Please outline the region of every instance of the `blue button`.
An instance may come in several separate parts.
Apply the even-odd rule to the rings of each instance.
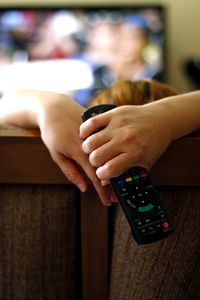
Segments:
[[[116,182],[119,184],[123,184],[125,182],[123,181],[125,180],[121,179]]]

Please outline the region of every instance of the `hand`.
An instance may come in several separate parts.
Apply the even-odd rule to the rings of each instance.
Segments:
[[[141,106],[121,106],[90,119],[83,123],[80,127],[80,138],[85,139],[82,145],[83,151],[88,154],[91,165],[97,168],[96,173],[100,180],[104,182],[109,180],[110,178],[118,176],[127,170],[130,166],[142,166],[149,169],[166,149],[172,140],[172,134],[171,129],[168,124],[168,120],[164,110],[158,104],[156,107],[154,103]],[[99,131],[97,133],[91,134],[96,131]]]
[[[85,109],[66,96],[57,93],[35,90],[27,90],[25,91],[18,91],[4,95],[0,102],[0,123],[8,125],[12,125],[24,128],[39,128],[41,132],[41,136],[53,159],[58,165],[66,177],[78,187],[82,191],[86,191],[88,184],[87,176],[91,180],[103,204],[108,206],[114,200],[111,187],[102,187],[99,180],[96,175],[95,170],[89,162],[88,155],[83,152],[81,147],[82,141],[79,136],[79,127],[81,123],[81,115]]]
[[[82,141],[79,136],[79,127],[81,123],[81,115],[85,109],[72,100],[64,96],[60,95],[59,99],[52,104],[48,102],[44,105],[39,117],[39,125],[42,138],[50,153],[53,159],[58,165],[67,178],[76,185],[78,186],[81,191],[86,191],[88,185],[86,177],[83,171],[83,169],[90,180],[91,180],[101,200],[104,205],[110,205],[112,201],[115,201],[111,186],[102,187],[99,180],[96,175],[95,168],[91,166],[88,159],[88,155],[83,152],[81,147]]]

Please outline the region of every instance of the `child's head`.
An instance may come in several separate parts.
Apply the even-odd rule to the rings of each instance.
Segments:
[[[108,88],[96,96],[90,104],[90,106],[93,106],[106,103],[113,104],[117,106],[124,105],[141,105],[157,100],[167,97],[172,96],[177,94],[174,89],[167,85],[154,80],[142,80],[134,81],[122,80],[115,83],[109,88]]]

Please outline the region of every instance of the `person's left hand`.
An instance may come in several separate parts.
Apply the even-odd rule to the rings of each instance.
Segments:
[[[110,205],[113,200],[111,187],[103,187],[96,175],[94,167],[89,162],[88,155],[82,151],[82,141],[79,135],[79,126],[82,124],[81,115],[84,111],[84,108],[68,97],[62,94],[39,90],[20,90],[4,95],[0,102],[0,124],[12,125],[24,128],[39,128],[40,130],[42,139],[49,151],[53,160],[56,162],[66,177],[82,191],[87,191],[89,180],[92,182],[101,200],[104,205]]]
[[[81,116],[85,109],[69,98],[60,96],[60,98],[51,106],[48,101],[43,107],[42,114],[40,111],[39,124],[42,138],[50,153],[52,158],[58,165],[66,177],[72,182],[79,187],[80,191],[86,191],[88,187],[88,182],[86,175],[90,179],[99,195],[101,200],[104,205],[111,205],[112,201],[115,201],[115,197],[110,186],[102,186],[100,181],[96,175],[95,170],[96,170],[89,162],[88,155],[82,151],[82,141],[79,136],[79,127],[82,123]]]

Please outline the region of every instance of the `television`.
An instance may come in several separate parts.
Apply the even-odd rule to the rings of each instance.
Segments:
[[[146,78],[152,78],[162,81],[166,81],[166,33],[165,8],[161,6],[128,4],[123,6],[87,6],[74,7],[65,5],[57,7],[0,7],[0,94],[11,90],[32,88],[48,90],[64,93],[71,96],[83,106],[87,106],[96,93],[108,87],[117,80],[136,80]]]

